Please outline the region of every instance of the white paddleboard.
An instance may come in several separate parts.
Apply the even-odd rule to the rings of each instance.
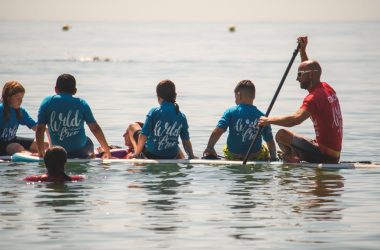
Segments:
[[[68,159],[68,162],[73,162],[80,163],[89,162],[112,163],[136,164],[140,165],[149,164],[173,164],[196,165],[220,165],[235,166],[242,165],[242,161],[217,160],[201,159],[107,159],[95,158],[93,159]],[[343,169],[366,168],[380,168],[380,163],[362,162],[344,162],[335,164],[317,163],[308,163],[304,162],[300,163],[269,162],[263,161],[250,161],[245,165],[268,165],[279,166],[302,167],[314,168],[331,169]],[[43,159],[29,154],[21,153],[15,153],[11,158],[11,162],[43,162]]]

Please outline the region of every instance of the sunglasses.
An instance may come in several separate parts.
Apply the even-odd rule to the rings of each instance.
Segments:
[[[302,77],[305,73],[313,72],[313,71],[317,72],[320,70],[308,70],[304,71],[298,71],[297,76],[298,78]]]

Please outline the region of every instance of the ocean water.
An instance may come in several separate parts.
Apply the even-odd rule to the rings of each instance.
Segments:
[[[142,121],[151,107],[158,105],[154,88],[161,79],[172,79],[176,84],[180,108],[187,116],[195,155],[201,156],[211,132],[226,108],[234,105],[233,88],[242,78],[255,81],[257,91],[255,104],[265,112],[296,46],[296,36],[309,35],[308,53],[310,58],[318,60],[323,68],[322,78],[334,87],[340,99],[344,124],[344,141],[341,161],[367,160],[379,161],[380,116],[378,98],[380,91],[380,22],[360,22],[280,23],[272,22],[236,24],[236,32],[230,34],[227,23],[125,23],[73,22],[69,31],[62,31],[62,22],[28,22],[0,21],[0,81],[19,80],[26,89],[23,105],[35,118],[42,98],[53,93],[55,80],[61,73],[71,73],[77,78],[78,95],[88,101],[110,144],[123,145],[122,135],[129,122]],[[379,184],[380,171],[375,169],[328,171],[285,167],[261,166],[239,167],[185,166],[131,166],[123,164],[68,164],[67,169],[70,174],[83,174],[87,178],[84,182],[60,184],[29,184],[22,181],[23,176],[44,172],[43,166],[36,164],[0,164],[0,249],[34,247],[44,249],[60,249],[69,247],[75,249],[252,249],[332,249],[378,249],[380,245]],[[295,112],[299,107],[306,93],[296,80],[298,57],[272,110],[272,115],[283,115]],[[310,120],[292,130],[310,137],[315,137]],[[31,131],[21,127],[18,135],[33,136]],[[226,140],[224,135],[215,148],[220,152]],[[281,128],[273,126],[274,133]],[[96,141],[89,131],[88,135]]]

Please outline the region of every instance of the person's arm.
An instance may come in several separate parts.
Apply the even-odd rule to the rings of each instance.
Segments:
[[[45,132],[48,140],[48,144],[51,145],[51,142],[50,135],[47,128],[45,128]],[[35,133],[37,130],[37,125],[34,126],[30,129],[33,130]]]
[[[40,157],[44,157],[45,152],[44,141],[44,135],[46,128],[46,124],[38,124],[36,130],[36,141],[38,153],[39,158]]]
[[[308,43],[308,37],[306,36],[302,37],[298,37],[297,40],[300,45],[300,51],[299,49],[300,53],[301,61],[304,62],[304,61],[308,61],[308,57],[306,51],[306,47]]]
[[[96,138],[100,144],[104,151],[103,158],[111,158],[111,155],[109,147],[103,132],[100,126],[96,122],[94,123],[89,123],[88,126],[93,134]]]
[[[272,141],[267,141],[266,143],[269,151],[270,153],[270,160],[273,161],[277,160],[276,149],[276,145],[274,141],[275,140],[270,140]]]
[[[137,147],[133,155],[128,156],[129,159],[133,158],[137,158],[143,150],[145,145],[145,143],[147,139],[147,137],[145,135],[141,134],[139,136]]]
[[[48,147],[52,146],[52,144],[50,134],[47,128],[46,127],[45,132],[47,137],[48,143]]]
[[[259,124],[260,126],[264,126],[272,124],[287,127],[292,127],[300,124],[308,118],[310,117],[310,114],[306,109],[302,108],[295,113],[291,115],[286,116],[270,117],[266,117],[264,116],[260,117]]]
[[[215,157],[217,157],[217,154],[214,148],[215,145],[222,135],[226,130],[216,127],[218,128],[215,128],[210,136],[207,146],[203,153],[203,155],[211,155]]]
[[[196,158],[193,153],[192,145],[190,140],[183,140],[182,143],[185,151],[190,159],[192,159]]]

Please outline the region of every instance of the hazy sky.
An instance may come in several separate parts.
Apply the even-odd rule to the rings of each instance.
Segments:
[[[52,20],[67,21],[88,20],[111,21],[239,21],[298,20],[307,20],[311,21],[320,20],[380,20],[380,0],[264,0],[58,0],[0,0],[0,20]]]

